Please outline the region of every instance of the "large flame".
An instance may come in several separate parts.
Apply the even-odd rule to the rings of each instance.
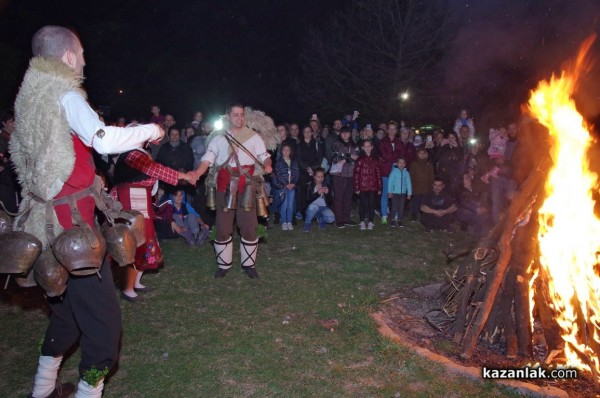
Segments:
[[[594,202],[592,192],[598,185],[598,175],[589,170],[587,154],[592,141],[586,123],[577,110],[572,98],[579,76],[584,72],[586,55],[595,38],[590,38],[585,42],[572,70],[562,72],[560,77],[553,76],[549,82],[544,81],[532,92],[529,102],[529,109],[532,115],[549,130],[553,163],[545,188],[546,198],[539,212],[540,227],[538,237],[540,249],[540,264],[549,280],[549,292],[565,344],[566,366],[592,371],[597,376],[600,371],[598,353],[593,350],[600,346],[600,307],[600,279],[595,269],[598,265],[598,253],[600,249],[600,220],[594,213]]]

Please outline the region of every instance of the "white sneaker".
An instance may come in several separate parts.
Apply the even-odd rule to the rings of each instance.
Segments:
[[[289,231],[294,230],[292,223],[287,223],[287,230]]]
[[[368,231],[369,230],[373,230],[374,226],[374,223],[373,222],[369,222],[367,226]]]
[[[287,223],[282,223],[281,225],[281,229],[284,231],[288,230]]]
[[[365,230],[366,228],[365,222],[363,221],[361,221],[359,225],[360,230]]]

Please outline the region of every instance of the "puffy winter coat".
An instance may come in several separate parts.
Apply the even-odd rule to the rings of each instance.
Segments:
[[[359,191],[363,192],[372,191],[382,191],[382,180],[381,175],[380,162],[372,156],[368,156],[363,153],[356,161],[354,167],[354,172],[353,176],[354,180],[354,191]]]
[[[412,187],[410,175],[407,169],[405,168],[401,170],[396,166],[394,165],[388,179],[388,193],[395,194],[401,194],[412,195]]]
[[[299,176],[299,169],[297,161],[293,158],[291,158],[291,162],[289,166],[281,156],[275,164],[275,168],[274,172],[271,177],[271,182],[272,186],[276,188],[281,189],[285,188],[287,184],[291,183],[293,184],[297,184]]]

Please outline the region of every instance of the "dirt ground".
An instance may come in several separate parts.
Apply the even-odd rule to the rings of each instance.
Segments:
[[[400,292],[382,301],[380,310],[384,315],[384,320],[391,329],[402,338],[413,344],[427,349],[434,353],[441,355],[460,365],[480,368],[484,366],[491,368],[516,368],[543,362],[547,355],[546,349],[542,338],[535,339],[533,358],[523,357],[509,359],[505,357],[505,347],[501,341],[494,344],[490,344],[480,341],[471,358],[466,360],[459,357],[460,346],[443,332],[453,321],[442,311],[443,303],[440,293],[441,284],[433,284]],[[577,398],[600,397],[600,386],[594,383],[589,373],[579,371],[579,379],[573,380],[521,380],[541,386],[552,386],[567,392],[569,396]]]

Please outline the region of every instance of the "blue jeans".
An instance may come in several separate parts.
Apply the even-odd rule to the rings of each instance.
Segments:
[[[323,221],[325,223],[329,224],[335,222],[335,216],[332,210],[326,206],[319,206],[314,204],[310,204],[306,210],[306,215],[304,224],[310,225],[315,216],[319,222]]]
[[[272,188],[271,190],[271,194],[273,198],[273,200],[271,204],[270,212],[277,213],[281,213],[282,198],[284,190],[285,189],[276,188]]]
[[[285,195],[283,201],[281,205],[281,223],[291,223],[292,219],[294,216],[294,209],[295,189],[289,190],[285,188]]]
[[[383,217],[387,217],[388,215],[388,177],[382,177],[382,183],[381,204],[381,216]]]
[[[180,234],[191,244],[194,240],[194,235],[200,233],[200,227],[198,217],[193,214],[189,213],[184,218],[179,214],[174,214],[173,219],[178,227],[182,227],[188,229]]]

